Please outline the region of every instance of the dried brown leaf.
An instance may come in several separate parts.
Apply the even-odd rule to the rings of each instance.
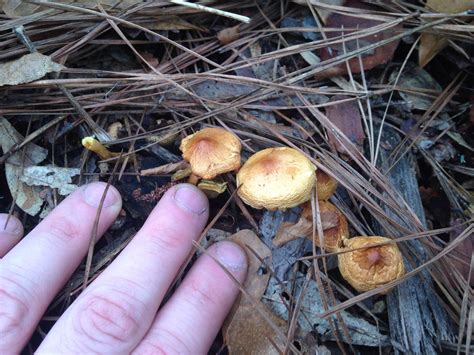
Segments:
[[[312,239],[312,228],[313,230],[312,216],[310,215],[308,216],[302,216],[296,223],[288,222],[283,222],[280,226],[275,237],[272,241],[274,245],[279,246],[283,245],[288,242],[294,240],[298,238],[305,238]],[[339,216],[336,212],[332,211],[322,211],[320,213],[322,226],[323,230],[328,230],[337,226],[339,222]]]
[[[279,344],[274,330],[255,308],[252,302],[246,297],[242,297],[236,303],[228,318],[224,327],[225,340],[230,354],[280,354],[272,342]],[[266,289],[270,275],[268,272],[264,273],[260,272],[262,265],[261,261],[248,249],[253,250],[262,259],[267,261],[271,265],[271,250],[264,244],[260,240],[256,234],[249,230],[243,230],[226,239],[237,243],[243,247],[247,252],[248,264],[248,275],[244,285],[245,290],[255,300],[260,300]],[[263,304],[259,304],[260,309],[265,312],[268,318],[279,327],[283,327],[284,321],[267,310]]]
[[[357,40],[350,40],[345,42],[344,46],[342,42],[320,49],[320,56],[321,60],[325,61],[344,54],[344,47],[346,52],[350,52],[358,49],[381,41],[393,37],[394,32],[402,28],[401,25],[387,30],[383,31],[367,36],[362,37]],[[359,18],[338,13],[333,13],[327,18],[326,27],[331,28],[344,28],[344,31],[329,31],[326,34],[329,39],[342,36],[347,36],[352,33],[357,29],[358,31],[380,25],[380,21],[363,18]],[[362,70],[369,70],[377,66],[388,62],[392,58],[400,40],[395,40],[385,45],[377,47],[373,51],[365,53],[361,56],[363,67],[361,67],[358,57],[351,58],[348,62],[350,69],[352,73],[358,73]],[[347,64],[344,62],[327,69],[317,74],[317,78],[320,79],[347,74]],[[372,5],[355,0],[349,0],[345,4],[350,7],[365,9],[376,10],[377,8]]]
[[[258,237],[255,233],[249,230],[243,230],[231,236],[227,239],[238,244],[246,250],[248,261],[248,271],[247,278],[243,286],[248,293],[255,299],[260,299],[264,293],[271,273],[263,273],[259,272],[263,265],[261,262],[255,255],[256,254],[269,265],[271,265],[271,251]],[[252,303],[244,298],[241,300],[240,304],[250,304]],[[248,250],[251,249],[254,253]]]
[[[23,168],[40,163],[47,157],[47,150],[32,143],[28,143],[25,147],[24,156],[22,150],[18,151],[8,158],[5,164],[5,170],[7,182],[13,199],[18,206],[27,213],[34,216],[40,211],[44,201],[40,195],[42,188],[35,186],[29,186],[20,180],[23,174]],[[0,144],[4,153],[15,145],[22,142],[25,138],[5,119],[0,117]]]
[[[360,152],[363,152],[363,144],[365,137],[364,130],[362,124],[362,120],[358,106],[355,101],[347,101],[339,104],[327,106],[326,109],[326,115],[331,122],[342,131],[347,138],[357,147]],[[327,131],[329,142],[341,153],[347,153],[347,151],[343,144],[341,144],[332,132]],[[332,102],[350,98],[349,96],[337,96],[331,100]]]
[[[40,79],[48,73],[61,71],[64,67],[61,65],[52,61],[51,58],[40,53],[30,53],[16,60],[0,64],[0,86],[9,85],[14,85],[31,82]]]

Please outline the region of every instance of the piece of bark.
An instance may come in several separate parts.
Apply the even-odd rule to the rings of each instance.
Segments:
[[[431,276],[426,271],[421,274],[410,278],[400,286],[395,288],[387,297],[387,302],[390,331],[395,350],[398,354],[398,349],[411,354],[438,354],[441,341],[453,341],[456,331],[447,314],[440,303],[435,293]],[[426,229],[426,222],[414,166],[415,162],[410,151],[386,174],[388,182],[397,190],[418,217],[422,224]],[[401,140],[396,132],[384,126],[379,162],[382,167],[386,164],[393,149]],[[413,259],[417,266],[427,260],[427,252],[419,240],[404,241],[407,250],[413,251]],[[386,215],[401,225],[415,232],[417,231],[416,226],[409,224],[409,218],[403,218],[386,206],[383,206]],[[380,235],[388,234],[378,223],[375,228]],[[405,259],[405,264],[407,271],[411,271],[414,267]]]

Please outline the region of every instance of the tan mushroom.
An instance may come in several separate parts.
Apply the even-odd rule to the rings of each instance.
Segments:
[[[399,278],[405,273],[403,259],[400,250],[396,244],[387,244],[379,246],[372,245],[390,241],[391,239],[379,236],[358,236],[344,241],[342,250],[359,248],[363,247],[367,248],[344,253],[338,255],[339,267],[341,273],[345,280],[355,288],[359,292],[365,292],[381,286]],[[382,292],[387,294],[388,291]]]
[[[336,190],[338,185],[337,181],[321,170],[319,168],[316,172],[316,177],[317,181],[316,185],[317,189],[317,195],[319,200],[327,200],[333,195]]]
[[[184,159],[190,163],[192,172],[195,176],[205,179],[212,179],[221,174],[236,170],[240,167],[240,158],[241,144],[239,139],[232,133],[222,128],[205,128],[197,132],[184,138],[181,143],[180,148]]]
[[[246,204],[258,209],[265,208],[269,210],[285,209],[297,206],[302,203],[308,201],[311,197],[311,192],[315,184],[315,172],[316,168],[305,155],[294,149],[285,147],[263,149],[250,157],[237,174],[237,186],[239,186],[238,195]]]

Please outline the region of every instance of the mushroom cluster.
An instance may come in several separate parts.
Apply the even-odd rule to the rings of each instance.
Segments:
[[[402,256],[396,244],[379,244],[391,239],[377,236],[349,238],[349,231],[347,219],[339,209],[328,201],[337,189],[337,183],[331,176],[320,170],[303,154],[295,149],[287,147],[277,147],[264,149],[254,154],[241,166],[241,145],[238,137],[222,128],[205,128],[183,139],[180,146],[184,159],[190,163],[189,171],[179,173],[180,178],[189,176],[191,182],[195,183],[206,192],[221,193],[225,191],[226,183],[214,180],[221,174],[238,170],[236,178],[238,189],[237,193],[243,202],[257,209],[282,210],[298,206],[302,208],[301,216],[296,223],[283,222],[273,242],[276,246],[280,246],[292,240],[303,237],[313,241],[313,229],[314,217],[310,201],[313,188],[317,191],[319,213],[323,234],[316,234],[315,244],[328,252],[338,252],[338,262],[341,275],[359,292],[365,292],[395,280],[404,274],[404,266]]]

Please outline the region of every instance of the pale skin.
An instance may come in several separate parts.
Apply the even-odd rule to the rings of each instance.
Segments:
[[[169,189],[154,209],[138,233],[118,257],[86,289],[60,317],[37,350],[38,354],[64,353],[143,354],[159,354],[206,353],[211,345],[239,292],[239,288],[223,269],[222,264],[240,283],[245,280],[247,269],[245,253],[237,244],[226,241],[214,244],[192,267],[177,290],[165,304],[160,305],[170,285],[193,248],[192,241],[198,238],[208,219],[208,201],[204,194],[192,185],[182,184]],[[94,183],[80,188],[69,196],[23,239],[23,225],[13,216],[5,227],[7,215],[0,213],[0,354],[18,354],[27,343],[48,306],[82,261],[87,252],[97,208],[106,185],[102,183]],[[119,192],[111,186],[105,199],[98,226],[98,235],[102,235],[113,222],[121,210],[122,202]]]

